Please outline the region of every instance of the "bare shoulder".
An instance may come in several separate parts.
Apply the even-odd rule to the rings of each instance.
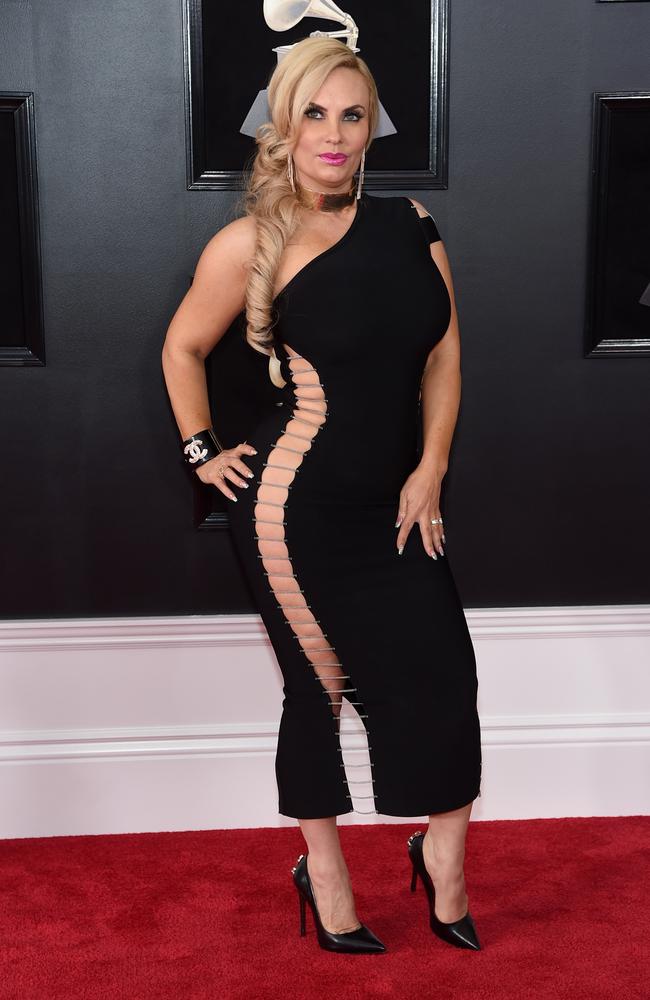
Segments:
[[[200,279],[201,273],[209,272],[216,268],[221,273],[228,270],[233,278],[237,274],[244,278],[248,263],[254,254],[257,228],[255,219],[251,216],[245,216],[236,219],[224,226],[214,234],[205,246],[201,254],[197,265],[196,274]]]
[[[233,220],[214,234],[204,247],[199,257],[190,286],[171,321],[166,340],[166,345],[179,347],[188,352],[205,358],[237,317],[245,310],[248,269],[254,255],[256,236],[256,221],[249,216]]]

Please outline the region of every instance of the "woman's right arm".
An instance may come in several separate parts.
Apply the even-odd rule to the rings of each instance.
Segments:
[[[162,365],[165,382],[182,441],[213,424],[209,404],[204,360],[245,307],[246,263],[253,255],[255,242],[255,221],[248,216],[234,221],[215,234],[205,247],[197,263],[193,282],[175,313],[168,328],[162,351]],[[248,479],[249,469],[238,455],[255,451],[250,445],[240,444],[199,466],[195,470],[203,482],[211,482],[231,499],[236,499],[223,478],[217,474],[217,461],[220,468],[226,464],[225,475],[238,486],[247,485],[234,469]]]

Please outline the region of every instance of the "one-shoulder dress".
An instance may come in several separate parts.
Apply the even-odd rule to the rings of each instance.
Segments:
[[[238,499],[228,503],[231,536],[283,676],[283,697],[275,760],[279,814],[297,818],[321,818],[347,813],[421,816],[460,808],[481,794],[481,748],[476,661],[468,627],[447,555],[434,559],[425,552],[417,522],[410,531],[402,554],[398,555],[396,522],[401,487],[419,462],[421,434],[420,384],[427,355],[448,329],[452,309],[446,285],[428,246],[441,238],[431,215],[421,217],[409,197],[362,194],[350,227],[337,242],[304,265],[276,297],[275,351],[286,386],[275,391],[248,439],[258,454],[242,456],[254,475],[248,489],[231,486]]]

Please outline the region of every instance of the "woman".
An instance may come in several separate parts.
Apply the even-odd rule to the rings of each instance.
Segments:
[[[310,37],[296,44],[275,69],[267,88],[273,122],[258,129],[258,148],[245,197],[246,215],[221,229],[202,251],[192,285],[170,324],[163,352],[163,370],[186,457],[203,483],[216,486],[230,501],[231,532],[284,677],[284,698],[275,760],[280,813],[298,819],[308,849],[292,868],[304,934],[306,901],[310,903],[321,947],[339,952],[385,951],[385,946],[358,918],[337,828],[337,815],[349,812],[429,817],[429,828],[408,838],[408,855],[428,894],[431,930],[453,945],[479,949],[463,878],[465,837],[473,800],[480,793],[481,755],[475,657],[464,614],[446,558],[439,499],[460,400],[459,333],[449,264],[433,219],[415,198],[370,196],[362,190],[364,158],[377,122],[378,94],[367,64],[337,39]],[[203,359],[242,313],[249,346],[268,355],[275,397],[248,441],[223,448],[212,431]],[[354,756],[359,744],[345,749],[340,714],[344,697],[363,721],[365,763]]]

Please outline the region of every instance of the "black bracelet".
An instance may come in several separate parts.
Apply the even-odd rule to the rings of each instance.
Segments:
[[[219,454],[224,448],[211,427],[191,436],[182,442],[184,460],[188,466],[195,467],[204,464]]]

